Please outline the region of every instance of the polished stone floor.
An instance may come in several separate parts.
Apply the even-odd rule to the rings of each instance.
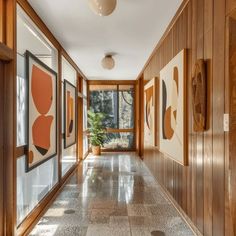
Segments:
[[[120,154],[104,154],[100,157],[89,156],[80,166],[78,170],[71,179],[32,232],[30,236],[78,236],[130,236],[128,235],[139,236],[163,235],[170,236],[190,236],[194,235],[175,209],[165,197],[160,187],[141,160],[133,154],[128,153]]]

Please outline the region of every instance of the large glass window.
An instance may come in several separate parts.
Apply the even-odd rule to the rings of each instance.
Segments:
[[[95,85],[94,86],[90,86],[90,107],[96,112],[101,112],[105,114],[106,115],[104,121],[104,127],[111,128],[118,128],[118,101],[117,86],[109,85],[105,86]]]
[[[119,88],[119,128],[122,129],[129,129],[134,128],[134,89],[133,85],[120,85]]]
[[[101,112],[105,114],[104,127],[107,128],[107,133],[104,148],[109,149],[118,149],[116,150],[125,149],[132,149],[134,146],[134,85],[90,85],[89,89],[90,93],[90,108],[96,112]]]
[[[73,145],[65,149],[64,148],[64,136],[62,139],[62,161],[61,159],[62,165],[62,176],[64,176],[71,167],[75,164],[76,160],[76,144]],[[61,85],[62,91],[62,104],[64,104],[64,80],[66,80],[68,81],[76,87],[77,85],[77,73],[75,69],[71,65],[63,56],[62,59],[62,87]],[[62,132],[64,132],[64,108],[62,105]]]
[[[57,72],[58,58],[57,59],[58,52],[47,39],[43,34],[22,10],[18,5],[17,7],[17,141],[17,147],[24,149],[24,146],[28,144],[26,139],[27,127],[26,119],[27,115],[27,95],[26,82],[25,59],[25,53],[27,49],[52,69]],[[26,173],[25,167],[26,159],[25,155],[17,158],[17,224],[20,224],[24,219],[49,192],[58,181],[58,155],[30,171]]]

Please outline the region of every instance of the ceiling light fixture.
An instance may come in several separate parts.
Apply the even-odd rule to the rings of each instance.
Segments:
[[[107,16],[111,14],[114,10],[116,7],[116,0],[88,0],[89,5],[92,10],[97,14],[101,16]]]
[[[113,69],[115,65],[115,62],[112,56],[113,55],[106,55],[102,60],[102,62],[101,63],[103,68],[109,70]]]

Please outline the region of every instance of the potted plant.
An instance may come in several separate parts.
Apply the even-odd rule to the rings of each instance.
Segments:
[[[101,146],[103,146],[105,139],[105,130],[102,123],[104,118],[104,114],[102,113],[96,113],[91,110],[89,110],[88,113],[88,122],[89,140],[92,147],[92,153],[95,155],[100,155],[101,153]]]

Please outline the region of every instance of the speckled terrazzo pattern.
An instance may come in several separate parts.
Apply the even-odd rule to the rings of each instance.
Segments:
[[[163,231],[166,236],[190,236],[194,235],[175,209],[165,197],[160,187],[141,160],[133,154],[104,154],[100,157],[89,156],[81,165],[52,205],[31,233],[31,236],[108,236],[127,236],[131,235],[136,236],[151,236],[151,232],[156,231]]]

